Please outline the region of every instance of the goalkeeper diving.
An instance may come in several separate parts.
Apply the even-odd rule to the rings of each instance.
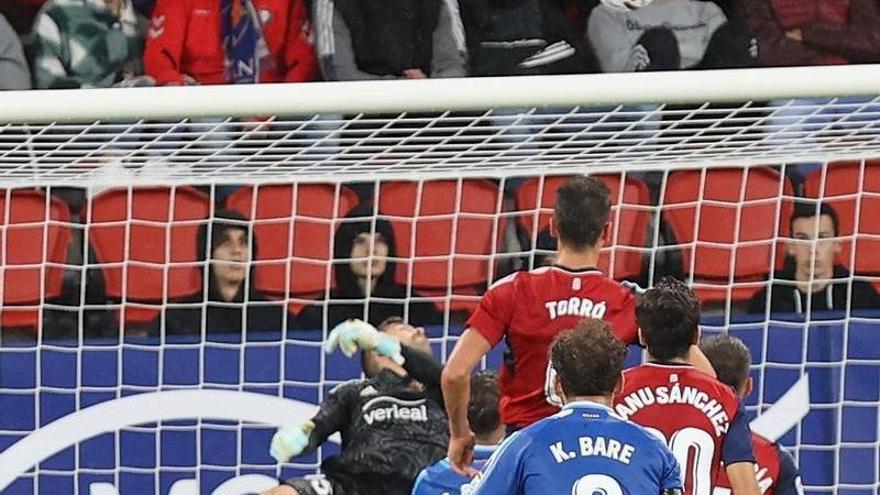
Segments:
[[[341,434],[343,447],[340,454],[326,459],[321,466],[323,474],[286,480],[267,493],[275,495],[408,495],[420,471],[445,456],[448,443],[447,420],[439,387],[426,385],[412,377],[402,365],[406,362],[439,381],[440,365],[434,360],[424,331],[406,324],[399,318],[390,318],[381,324],[378,330],[369,324],[358,320],[348,320],[332,330],[325,344],[325,351],[329,353],[338,349],[349,357],[362,350],[362,366],[366,379],[350,381],[335,388],[320,406],[318,412],[308,421],[279,428],[271,442],[270,453],[278,462],[284,462],[315,449],[336,431]],[[418,367],[419,362],[426,364],[426,368]]]

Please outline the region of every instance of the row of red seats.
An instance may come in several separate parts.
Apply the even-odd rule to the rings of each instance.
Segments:
[[[377,209],[393,223],[399,258],[421,257],[411,264],[398,262],[397,279],[427,296],[476,295],[494,278],[492,254],[501,252],[500,245],[508,218],[514,218],[529,237],[548,226],[557,187],[565,180],[564,176],[528,179],[516,190],[516,212],[500,216],[501,192],[495,183],[484,180],[401,182],[382,183]],[[793,190],[789,181],[771,168],[722,168],[674,172],[667,178],[660,206],[682,252],[684,271],[697,281],[718,286],[699,290],[704,301],[725,299],[728,281],[760,281],[784,260],[784,248],[767,240],[787,236]],[[196,258],[197,229],[211,213],[210,197],[190,187],[149,187],[105,191],[86,206],[87,236],[103,272],[107,297],[111,300],[151,304],[182,299],[200,292],[203,282]],[[227,199],[227,207],[255,220],[254,234],[259,245],[256,287],[271,297],[319,298],[332,280],[332,232],[359,201],[348,187],[319,184],[244,186]],[[39,312],[29,309],[14,308],[60,297],[70,235],[70,214],[65,203],[34,190],[15,190],[0,196],[3,292],[2,326],[36,326]],[[880,205],[880,162],[861,165],[857,163],[837,163],[806,178],[805,196],[826,197],[839,213],[841,234],[880,234],[880,216],[872,214]],[[634,278],[641,274],[652,209],[647,185],[630,175],[600,175],[611,191],[614,248],[605,251],[600,267],[617,279]],[[860,236],[856,242],[855,272],[880,274],[880,257],[871,255],[880,247],[880,239]],[[127,321],[147,321],[155,316],[156,310],[127,309]],[[733,299],[746,299],[758,289],[758,284],[734,289]],[[840,262],[849,267],[849,243]],[[860,225],[854,229],[855,208],[860,208]]]

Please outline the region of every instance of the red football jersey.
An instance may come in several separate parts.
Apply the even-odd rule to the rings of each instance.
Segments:
[[[799,475],[791,457],[776,444],[753,432],[751,437],[756,463],[755,469],[757,481],[762,494],[771,495],[794,495],[799,494]],[[731,495],[730,484],[725,471],[721,468],[713,495]]]
[[[733,463],[754,460],[747,421],[739,409],[739,400],[732,388],[689,365],[649,363],[624,371],[621,389],[614,399],[617,414],[649,429],[665,440],[681,465],[686,495],[710,495],[722,462]]]
[[[558,408],[547,401],[545,386],[549,363],[548,353],[550,344],[559,332],[573,327],[585,317],[600,318],[611,324],[618,338],[628,344],[637,342],[638,328],[635,318],[635,298],[628,289],[594,269],[576,271],[552,265],[527,272],[517,272],[496,282],[483,296],[479,306],[468,322],[468,326],[479,332],[493,347],[505,338],[511,355],[507,365],[502,368],[500,378],[502,395],[500,405],[502,420],[506,425],[521,428],[557,412]]]

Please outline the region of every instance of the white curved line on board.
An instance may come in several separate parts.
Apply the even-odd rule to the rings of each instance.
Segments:
[[[275,426],[310,419],[318,409],[314,404],[256,393],[218,390],[177,390],[134,395],[94,405],[60,418],[28,435],[0,453],[0,492],[38,463],[72,445],[101,434],[115,431],[128,426],[161,421],[198,418],[206,419],[253,422]]]
[[[795,384],[772,405],[750,423],[751,430],[774,442],[798,424],[810,412],[809,381],[808,375],[804,374]]]

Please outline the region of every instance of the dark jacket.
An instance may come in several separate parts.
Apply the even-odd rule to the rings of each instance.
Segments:
[[[165,311],[165,335],[199,334],[204,323],[206,333],[241,333],[243,325],[247,332],[262,331],[278,331],[285,328],[283,303],[270,301],[253,289],[245,302],[241,293],[231,302],[221,302],[219,297],[210,294],[206,302],[203,293],[182,302],[180,307],[171,307]],[[155,331],[159,329],[157,320]]]
[[[209,271],[207,279],[207,298],[204,291],[184,301],[176,302],[164,311],[164,327],[166,335],[200,334],[204,323],[205,333],[241,333],[243,328],[249,331],[278,331],[286,328],[284,303],[269,300],[253,286],[254,270],[252,266],[249,275],[250,286],[246,288],[242,285],[232,301],[224,302],[221,296],[210,264],[205,264]],[[203,224],[199,230],[197,243],[198,261],[205,261],[209,243],[208,234],[208,224]],[[230,228],[229,224],[224,224],[224,219],[217,219],[211,235],[215,238],[209,242],[212,247],[224,228]],[[256,236],[251,241],[251,258],[256,260],[258,249]],[[152,330],[156,332],[161,331],[161,322],[158,318]]]
[[[809,294],[811,311],[841,310],[856,309],[880,309],[880,298],[872,285],[864,281],[853,280],[850,289],[849,272],[842,267],[836,266],[834,272],[834,280],[822,290]],[[764,313],[767,305],[769,291],[770,312],[781,313],[805,313],[807,309],[807,294],[799,290],[794,280],[793,272],[789,270],[775,273],[774,282],[754,295],[749,303],[748,313]]]
[[[471,76],[535,75],[597,72],[597,65],[590,49],[567,19],[559,4],[543,0],[461,0],[461,12],[466,36]]]
[[[387,220],[377,219],[373,231],[373,220],[364,216],[371,214],[371,207],[362,207],[353,211],[348,217],[355,219],[362,216],[363,220],[343,223],[337,231],[334,244],[335,274],[336,287],[331,290],[329,299],[306,307],[297,318],[298,327],[304,329],[324,329],[324,312],[326,307],[327,314],[326,325],[328,329],[345,320],[354,318],[365,319],[365,310],[367,314],[366,321],[376,326],[390,316],[406,317],[414,325],[423,325],[441,322],[441,315],[434,305],[429,301],[420,302],[406,301],[421,296],[414,291],[408,291],[406,286],[398,284],[395,279],[397,264],[394,259],[397,255],[393,229]],[[357,236],[365,232],[375,232],[384,238],[389,248],[389,259],[384,272],[379,278],[367,302],[349,263],[352,247]]]
[[[465,77],[464,38],[456,0],[315,0],[314,14],[317,48],[325,80],[351,80],[400,78],[405,69],[420,69],[427,77]]]
[[[738,13],[759,39],[759,66],[795,66],[877,62],[880,58],[880,14],[876,0],[738,0]],[[802,42],[785,37],[785,32],[797,28],[802,30]]]

